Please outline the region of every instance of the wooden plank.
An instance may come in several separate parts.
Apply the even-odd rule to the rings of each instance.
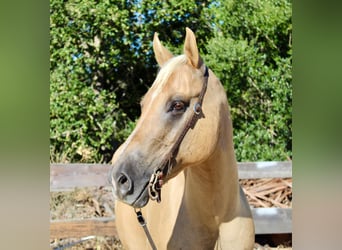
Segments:
[[[111,236],[118,237],[114,216],[108,218],[79,219],[73,220],[58,220],[50,221],[50,238],[78,238],[91,235],[98,236]],[[255,234],[271,234],[292,233],[292,208],[252,208],[252,212],[255,225]]]
[[[111,165],[99,164],[50,164],[50,191],[55,191],[67,189],[71,189],[77,187],[82,188],[80,187],[103,186],[109,186],[108,177],[111,167]]]
[[[116,229],[114,217],[109,217],[105,218],[98,219],[100,218],[87,219],[65,220],[56,220],[50,221],[50,239],[69,238],[78,238],[87,236],[91,235],[98,236],[113,236],[118,237],[117,231]]]
[[[273,234],[288,233],[292,233],[292,208],[252,208],[252,212],[254,220],[255,226],[255,234]]]
[[[76,187],[109,186],[108,178],[111,167],[111,165],[99,164],[51,164],[50,169],[50,190],[55,191],[75,188]],[[242,162],[238,163],[239,175],[240,179],[269,178],[285,178],[292,177],[292,162]]]
[[[56,191],[68,189],[96,186],[109,186],[108,175],[112,165],[96,164],[51,164],[50,169],[50,191]],[[56,220],[50,222],[50,238],[69,238],[73,237],[78,238],[90,235],[109,236],[117,236],[114,217],[110,218],[102,218],[86,219],[66,220],[62,221]],[[292,232],[292,208],[253,208],[252,211],[254,219],[256,234],[265,234],[288,233]],[[292,162],[243,162],[238,164],[240,179],[269,178],[285,178],[292,177]]]
[[[238,163],[239,174],[239,178],[242,179],[246,179],[269,178],[291,178],[292,176],[292,162],[290,161],[286,161],[282,162],[242,162]]]

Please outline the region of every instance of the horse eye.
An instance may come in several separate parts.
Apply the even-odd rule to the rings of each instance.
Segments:
[[[173,110],[179,111],[184,109],[184,105],[185,106],[183,102],[179,101],[175,102],[173,106]]]
[[[186,108],[186,104],[182,101],[177,100],[177,101],[172,102],[172,103],[168,111],[173,113],[174,114],[179,114],[184,113],[184,112]]]

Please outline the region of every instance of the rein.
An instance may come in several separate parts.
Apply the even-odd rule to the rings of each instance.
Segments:
[[[156,200],[158,203],[161,202],[161,190],[163,183],[163,178],[170,174],[171,171],[175,162],[175,159],[178,153],[179,148],[185,136],[190,129],[193,129],[196,123],[202,114],[202,105],[205,93],[207,89],[209,74],[208,68],[209,67],[205,66],[204,79],[203,85],[197,101],[193,107],[193,111],[192,115],[188,121],[185,125],[180,135],[168,154],[166,156],[160,167],[155,170],[151,177],[149,182],[148,187],[149,196],[151,200]],[[138,210],[135,209],[138,221],[143,228],[146,235],[151,246],[153,250],[157,249],[150,234],[146,225],[145,219],[143,217],[140,209]]]

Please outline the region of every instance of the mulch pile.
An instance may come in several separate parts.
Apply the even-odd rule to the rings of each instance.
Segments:
[[[246,195],[248,199],[250,205],[256,208],[261,207],[265,208],[269,207],[288,208],[292,208],[292,178],[274,178],[270,179],[266,178],[267,179],[248,179],[240,180],[240,183],[243,188]]]
[[[249,203],[252,207],[259,208],[277,207],[278,208],[292,208],[292,178],[274,178],[270,179],[266,178],[264,179],[248,179],[240,180],[240,183],[247,197]],[[292,249],[292,234],[275,234],[273,235],[257,235],[254,250],[258,250],[279,249],[283,250]]]

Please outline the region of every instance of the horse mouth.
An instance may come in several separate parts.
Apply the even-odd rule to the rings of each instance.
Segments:
[[[141,192],[135,200],[135,201],[132,202],[131,206],[133,206],[135,208],[141,208],[147,205],[147,204],[149,200],[149,196],[148,189],[149,182],[147,182]]]

